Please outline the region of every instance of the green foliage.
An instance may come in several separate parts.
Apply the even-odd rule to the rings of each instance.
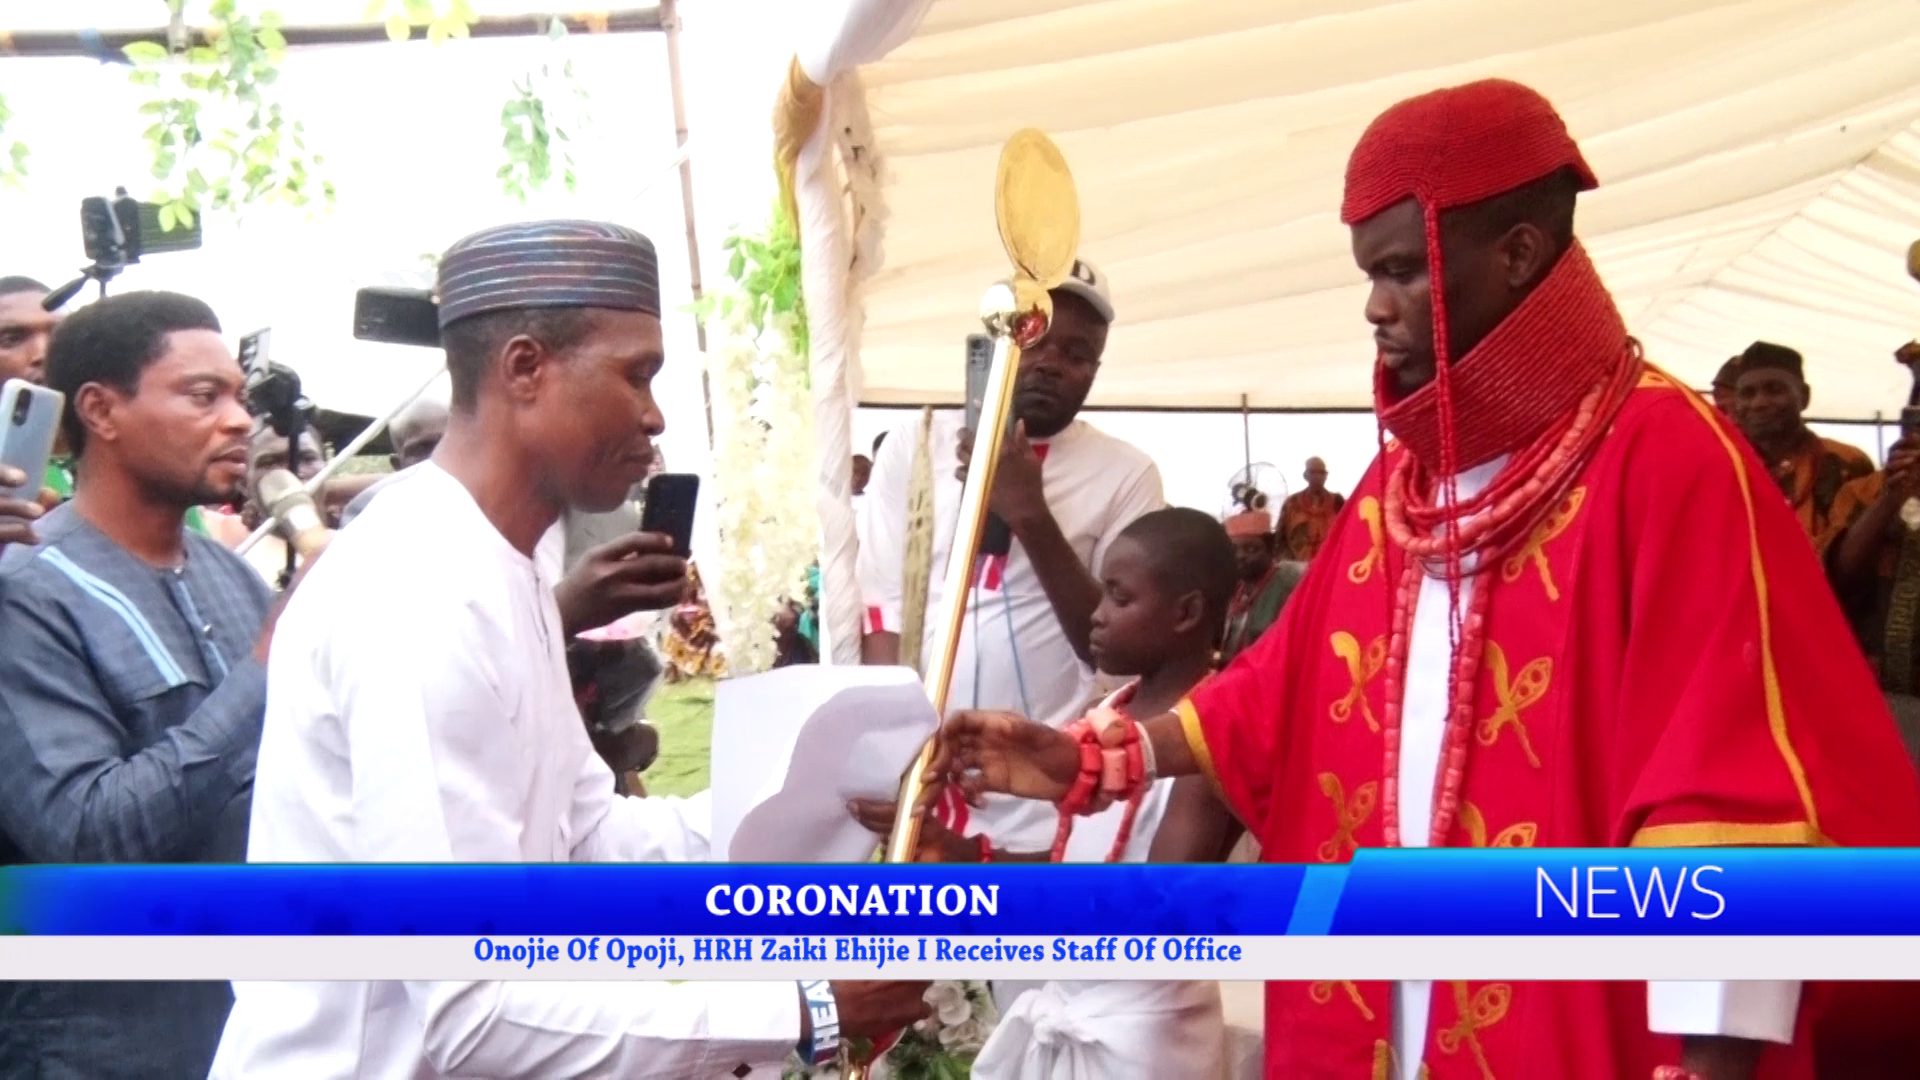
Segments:
[[[548,185],[557,172],[567,192],[576,190],[577,175],[571,151],[572,130],[584,117],[585,91],[576,84],[571,61],[563,63],[557,76],[549,63],[512,84],[514,93],[502,107],[500,117],[505,161],[495,173],[507,194],[523,202]],[[557,17],[550,22],[548,37],[555,42],[566,36],[565,24]]]
[[[200,214],[267,202],[304,206],[317,200],[330,205],[336,195],[332,184],[316,175],[325,159],[308,151],[303,124],[288,119],[271,94],[286,47],[279,15],[268,10],[255,17],[240,12],[236,0],[211,0],[208,44],[174,52],[156,42],[134,42],[122,50],[133,65],[130,81],[154,92],[139,111],[152,119],[145,133],[152,152],[151,174],[158,185],[162,227],[190,226]],[[169,7],[178,15],[177,0],[170,0]]]
[[[384,21],[389,39],[397,43],[409,40],[415,28],[424,28],[429,41],[438,44],[453,38],[467,38],[477,17],[467,0],[370,0],[365,9],[365,19]]]
[[[4,97],[0,95],[0,185],[19,187],[28,171],[29,151],[27,145],[18,140],[8,138],[6,131],[13,114]]]
[[[776,201],[767,228],[763,233],[736,231],[722,243],[728,257],[726,272],[734,287],[710,292],[694,305],[694,314],[703,320],[716,316],[727,321],[739,320],[756,338],[785,315],[795,316],[790,324],[795,352],[803,360],[811,354],[803,296],[801,250],[795,228],[782,203]]]

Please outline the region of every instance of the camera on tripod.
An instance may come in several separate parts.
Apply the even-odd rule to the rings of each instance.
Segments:
[[[264,419],[279,436],[295,441],[308,426],[315,407],[303,394],[300,378],[294,369],[271,360],[269,354],[271,331],[263,328],[241,338],[238,358],[246,376],[245,389],[248,411],[258,420]]]
[[[42,303],[45,310],[56,310],[72,300],[90,280],[97,282],[104,297],[107,283],[128,266],[139,263],[143,256],[198,249],[204,236],[197,218],[191,226],[162,227],[159,204],[134,200],[122,186],[113,198],[87,197],[81,201],[81,221],[84,251],[92,264],[82,269],[81,276],[51,292]]]

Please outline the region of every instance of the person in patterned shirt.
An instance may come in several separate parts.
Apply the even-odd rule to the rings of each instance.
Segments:
[[[1323,460],[1317,457],[1307,459],[1304,475],[1307,485],[1306,489],[1287,498],[1282,505],[1279,529],[1281,552],[1286,558],[1300,562],[1310,562],[1329,533],[1334,519],[1345,506],[1344,496],[1326,489],[1327,468]]]
[[[1763,341],[1754,343],[1743,353],[1736,393],[1734,418],[1786,496],[1808,537],[1818,539],[1829,527],[1833,506],[1842,485],[1874,472],[1872,459],[1855,447],[1816,435],[1805,425],[1804,414],[1812,395],[1804,378],[1802,354],[1790,348]]]

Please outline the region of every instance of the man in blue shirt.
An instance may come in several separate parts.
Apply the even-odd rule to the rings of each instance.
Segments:
[[[244,861],[254,766],[265,701],[264,657],[271,632],[268,589],[243,560],[185,526],[189,507],[236,498],[245,479],[250,418],[242,400],[243,376],[210,309],[201,301],[170,293],[129,293],[99,302],[69,317],[53,338],[46,382],[68,398],[63,430],[82,478],[74,499],[34,522],[38,544],[12,544],[0,557],[0,788],[0,863]],[[209,1068],[232,998],[226,983],[0,983],[0,1057],[42,1077],[203,1077]]]

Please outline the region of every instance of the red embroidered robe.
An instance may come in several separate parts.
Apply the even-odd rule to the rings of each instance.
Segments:
[[[1794,517],[1745,443],[1697,395],[1650,369],[1568,495],[1514,554],[1483,573],[1476,588],[1493,588],[1461,812],[1449,842],[1456,846],[1584,847],[1791,844],[1905,845],[1920,842],[1920,789],[1883,703]],[[1384,666],[1391,594],[1405,563],[1381,523],[1383,462],[1375,462],[1275,629],[1181,707],[1190,743],[1232,807],[1261,840],[1263,858],[1280,862],[1346,861],[1358,846],[1380,846]],[[1655,1066],[1679,1061],[1678,1039],[1648,1033],[1645,983],[1436,983],[1423,1062],[1431,1078],[1647,1078]],[[1386,983],[1269,983],[1265,1013],[1268,1077],[1394,1077],[1389,988]],[[1809,1076],[1811,1049],[1807,1039],[1767,1051],[1764,1076]],[[1801,1031],[1833,1003],[1828,988],[1809,986],[1802,998]]]

